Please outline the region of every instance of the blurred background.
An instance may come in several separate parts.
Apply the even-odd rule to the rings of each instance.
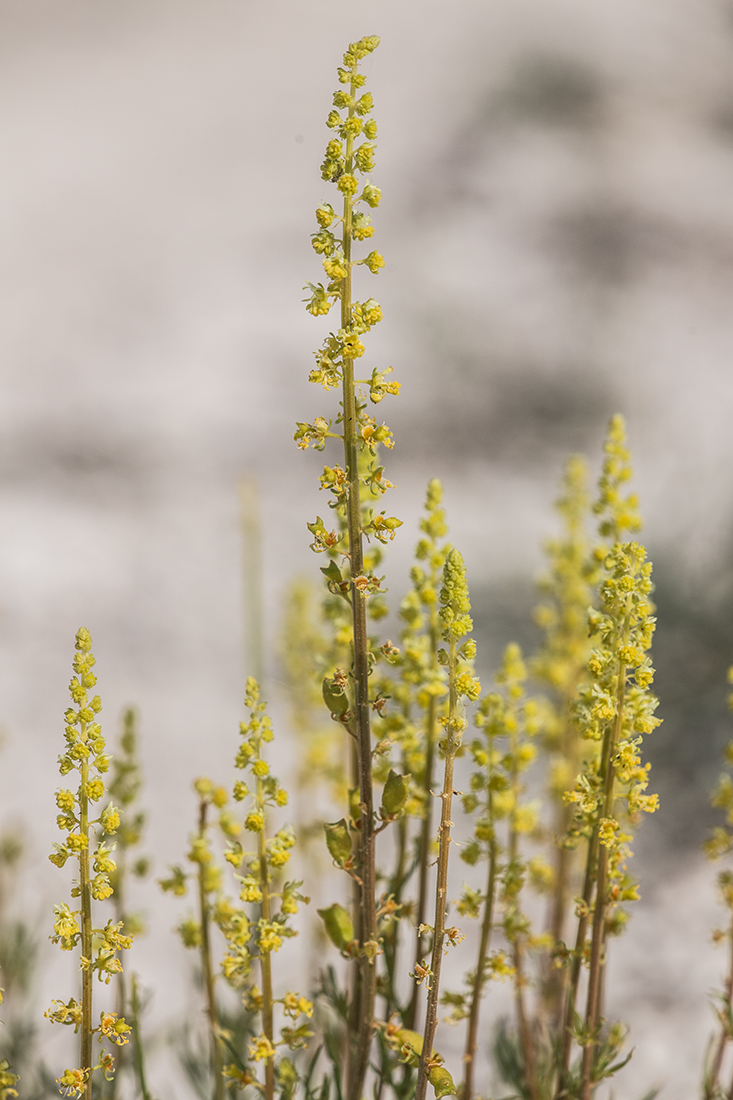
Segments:
[[[376,173],[384,198],[373,220],[387,267],[367,288],[382,304],[386,320],[368,341],[368,366],[393,364],[403,393],[380,406],[398,442],[387,458],[391,511],[406,521],[387,559],[394,600],[404,587],[427,477],[443,478],[452,536],[468,561],[483,671],[488,675],[508,639],[535,644],[531,611],[563,458],[580,449],[596,471],[606,422],[615,410],[626,416],[657,589],[659,624],[654,653],[663,722],[650,751],[663,810],[644,826],[635,861],[645,889],[627,936],[615,946],[612,1007],[632,1024],[636,1054],[616,1087],[620,1100],[635,1100],[656,1084],[668,1100],[692,1096],[712,1018],[706,995],[724,967],[709,941],[716,914],[714,874],[698,853],[709,822],[707,797],[733,724],[726,711],[725,670],[733,661],[733,4],[719,0],[620,0],[605,6],[581,0],[374,0],[367,6],[348,0],[4,0],[0,8],[0,371],[0,776],[0,827],[25,832],[23,905],[45,941],[52,902],[65,898],[66,880],[45,858],[56,829],[53,796],[75,629],[84,623],[93,634],[109,739],[126,704],[139,708],[156,875],[181,856],[193,811],[193,776],[229,777],[244,683],[242,536],[237,487],[243,475],[258,481],[262,500],[267,692],[281,709],[275,653],[285,587],[294,576],[318,574],[304,523],[325,507],[316,490],[321,458],[292,443],[293,422],[331,411],[333,398],[306,382],[312,354],[328,325],[304,313],[301,287],[322,274],[309,242],[315,205],[331,196],[319,173],[336,67],[349,40],[378,32],[383,42],[366,67],[380,130]],[[140,944],[135,965],[156,993],[151,1011],[162,1029],[178,1009],[185,985],[181,949],[168,932],[180,910],[147,888],[152,931]],[[64,963],[45,955],[42,999],[70,995]],[[160,1100],[186,1090],[157,1079]]]

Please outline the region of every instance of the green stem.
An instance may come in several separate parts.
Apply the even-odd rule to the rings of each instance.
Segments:
[[[594,829],[588,845],[582,897],[583,903],[581,916],[579,917],[567,996],[564,1018],[563,1039],[556,1100],[566,1096],[569,1085],[569,1069],[573,1038],[573,1031],[579,982],[586,939],[595,874],[598,846],[598,835]]]
[[[416,1100],[425,1100],[429,1071],[438,1019],[439,988],[444,946],[449,850],[451,839],[451,813],[453,789],[453,775],[455,756],[460,743],[451,726],[457,716],[458,704],[456,687],[457,665],[457,648],[455,640],[452,636],[449,645],[449,704],[448,725],[446,729],[444,781],[441,795],[442,805],[439,833],[439,848],[436,897],[430,982],[423,1040],[423,1047],[419,1065],[416,1089]]]
[[[133,1055],[136,1074],[142,1100],[151,1100],[146,1081],[144,1061],[144,1055],[140,1025],[140,1003],[137,976],[133,972],[131,980],[131,1002],[133,1037]]]
[[[711,1066],[705,1077],[703,1100],[713,1100],[719,1091],[719,1081],[724,1055],[730,1036],[726,1026],[722,1024]],[[725,1011],[730,1014],[733,1001],[733,920],[728,929],[729,959],[729,968],[724,991]]]
[[[262,529],[259,496],[257,482],[252,478],[242,478],[239,487],[241,523],[244,602],[243,614],[245,629],[246,676],[252,674],[262,688],[264,676],[264,659],[262,597]]]
[[[82,926],[81,951],[84,962],[82,966],[82,1016],[80,1040],[80,1068],[85,1072],[84,1100],[92,1100],[92,1056],[93,1022],[92,995],[93,986],[92,957],[92,927],[90,867],[89,850],[89,821],[87,787],[90,772],[86,758],[81,763],[79,800],[80,812],[80,829],[82,836],[86,838],[86,844],[79,854],[81,918]],[[82,722],[80,738],[82,742],[87,743],[86,723]]]
[[[383,993],[385,999],[384,1018],[387,1023],[393,1014],[399,1009],[395,985],[399,939],[399,920],[392,920],[384,933],[383,948],[386,976],[386,987]],[[396,905],[400,905],[402,893],[407,876],[406,867],[407,841],[407,820],[404,816],[396,822],[397,834],[397,850],[394,870],[389,881],[389,893]],[[403,769],[407,769],[403,758]]]
[[[423,778],[423,797],[424,813],[421,826],[419,854],[419,876],[416,921],[418,931],[416,940],[415,963],[420,964],[425,953],[425,935],[418,930],[426,923],[429,869],[429,849],[431,836],[432,814],[432,791],[435,753],[437,717],[437,699],[431,693],[426,711],[426,724],[425,737],[426,743],[425,770]],[[432,605],[430,609],[430,643],[431,663],[434,670],[437,665],[438,631],[438,616],[436,607]],[[405,1026],[411,1030],[415,1028],[418,1004],[418,988],[415,987],[406,1015]],[[434,572],[432,579],[433,587],[438,582]]]
[[[222,1074],[222,1061],[219,1037],[219,1023],[211,959],[210,936],[210,909],[205,882],[205,866],[200,862],[198,870],[198,882],[201,934],[201,958],[206,992],[209,1021],[212,1072],[214,1079],[214,1092],[215,1100],[224,1100],[224,1084]],[[199,836],[203,839],[206,835],[208,802],[202,798],[200,803]]]
[[[564,845],[564,841],[571,827],[573,815],[572,807],[559,798],[557,806],[556,829],[557,846],[554,888],[551,901],[548,925],[553,945],[564,943],[568,909],[572,893],[571,873],[575,859],[575,852]],[[561,1022],[567,971],[552,965],[552,959],[549,959],[544,986],[543,997],[545,1017],[553,1033],[558,1031]],[[574,779],[578,766],[578,737],[572,722],[571,708],[579,678],[578,674],[566,690],[563,708],[564,720],[562,754],[569,767],[570,776]]]
[[[366,601],[353,581],[363,573],[363,558],[358,450],[358,417],[352,359],[343,358],[343,404],[344,456],[347,478],[347,511],[354,649],[354,707],[359,779],[361,835],[360,843],[361,913],[361,950],[357,961],[360,971],[360,1004],[356,1048],[349,1067],[348,1100],[360,1100],[368,1066],[373,1027],[377,975],[375,959],[376,941],[375,860],[372,777],[372,752],[369,707],[369,656],[366,611]],[[347,275],[341,282],[341,326],[347,331],[351,324],[351,233],[353,201],[351,195],[344,195],[343,248]],[[346,172],[351,174],[353,166],[353,136],[349,133],[346,143]],[[357,87],[352,81],[350,90],[353,99]],[[351,106],[348,117],[355,116]],[[365,944],[375,946],[366,951]]]
[[[125,847],[120,844],[118,857],[113,896],[116,922],[124,924],[125,916],[125,899],[124,892],[126,873],[126,856]],[[116,991],[117,1013],[118,1018],[125,1018],[127,1014],[127,995],[125,971],[121,968],[116,977]],[[108,1100],[116,1100],[119,1090],[118,1084],[121,1072],[126,1061],[127,1049],[123,1046],[118,1048],[116,1058],[115,1072],[111,1082]],[[116,953],[121,962],[122,950]]]
[[[270,952],[260,950],[260,956],[263,990],[262,1021],[264,1034],[274,1048],[272,970]],[[271,917],[271,905],[269,873],[267,858],[265,830],[264,825],[258,834],[258,851],[260,871],[260,889],[262,894],[261,907],[261,916],[269,924]],[[274,1100],[275,1079],[273,1055],[265,1060],[265,1100]],[[264,781],[258,776],[256,795],[257,805],[264,818]]]
[[[524,974],[524,949],[523,934],[517,931],[512,942],[513,963],[515,971],[515,997],[519,1035],[524,1064],[527,1089],[531,1100],[541,1100],[537,1083],[534,1043],[525,1003],[524,990],[526,980]],[[511,776],[513,795],[513,808],[510,819],[509,840],[509,865],[515,864],[519,857],[519,835],[516,825],[516,818],[521,790],[517,759],[518,745],[517,725],[515,721],[510,737]]]
[[[492,748],[490,748],[487,781],[487,814],[492,830],[492,834],[489,846],[489,860],[488,877],[477,964],[470,1008],[464,1059],[465,1071],[462,1100],[471,1100],[474,1080],[480,1006],[482,993],[486,978],[485,973],[493,926],[498,854],[497,842],[493,831],[494,827],[492,777]]]
[[[608,849],[597,841],[598,854],[595,899],[593,917],[585,1025],[587,1045],[583,1048],[581,1100],[590,1100],[593,1088],[592,1074],[594,1054],[598,1041],[595,1033],[600,1019],[600,995],[606,913],[608,904],[607,892],[608,884]],[[612,762],[615,747],[621,735],[625,695],[626,665],[619,661],[615,720],[606,733],[602,763],[602,775],[604,786],[604,794],[602,808],[595,825],[594,834],[598,834],[601,819],[612,817],[615,789],[615,769]]]

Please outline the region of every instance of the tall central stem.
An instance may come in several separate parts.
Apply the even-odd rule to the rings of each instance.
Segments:
[[[350,1064],[348,1100],[360,1100],[369,1060],[376,990],[376,941],[375,864],[373,815],[372,756],[369,705],[369,668],[366,601],[353,581],[363,573],[363,557],[358,453],[358,416],[352,360],[343,356],[343,400],[344,456],[347,479],[347,519],[351,581],[351,598],[353,625],[353,661],[355,725],[360,798],[361,850],[361,951],[358,962],[360,969],[360,1006],[356,1050]],[[341,328],[347,331],[351,325],[351,242],[353,199],[350,194],[344,194],[342,246],[345,260],[346,277],[341,281]],[[353,135],[349,133],[346,140],[345,171],[350,174],[353,168]],[[353,104],[356,86],[352,80],[350,91]],[[349,118],[355,117],[353,105],[349,108]],[[375,947],[364,950],[367,943]]]

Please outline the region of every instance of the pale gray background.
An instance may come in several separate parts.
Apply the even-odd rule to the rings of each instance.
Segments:
[[[191,778],[201,772],[228,777],[240,713],[243,678],[240,551],[236,483],[243,472],[258,477],[264,493],[266,628],[272,650],[284,584],[296,573],[316,571],[304,525],[325,504],[315,489],[320,460],[292,444],[293,421],[333,410],[333,399],[306,383],[311,355],[326,327],[303,312],[301,286],[320,272],[309,244],[313,207],[329,194],[318,175],[336,66],[349,39],[378,31],[383,44],[366,66],[380,127],[376,180],[385,198],[374,219],[387,267],[363,289],[383,302],[385,321],[369,342],[369,363],[394,364],[403,396],[380,406],[398,438],[387,472],[398,485],[389,504],[406,522],[390,559],[391,588],[400,593],[426,477],[443,477],[453,536],[468,560],[486,668],[512,633],[532,642],[526,618],[563,454],[586,448],[596,463],[606,418],[616,409],[626,414],[660,591],[659,690],[670,700],[654,758],[670,809],[647,827],[639,868],[652,882],[617,953],[613,1005],[633,1026],[637,1052],[616,1093],[631,1100],[659,1082],[667,1100],[692,1096],[711,1016],[704,997],[723,965],[708,939],[715,912],[713,874],[695,855],[717,750],[727,737],[723,671],[733,656],[731,581],[733,266],[733,6],[714,0],[526,0],[471,2],[308,0],[0,0],[0,371],[0,714],[5,735],[0,825],[22,820],[32,833],[27,905],[45,914],[67,882],[46,860],[74,630],[83,623],[93,631],[109,736],[124,703],[141,708],[152,850],[159,870],[182,853],[192,811]],[[162,1021],[178,1010],[185,966],[167,931],[179,911],[150,894],[156,929],[139,945],[135,966],[158,991],[154,1010]],[[163,1100],[173,1087],[154,1072],[154,1087]],[[43,996],[70,995],[62,977]]]

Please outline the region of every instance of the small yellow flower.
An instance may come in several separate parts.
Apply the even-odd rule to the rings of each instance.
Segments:
[[[263,922],[260,929],[259,941],[259,945],[262,952],[267,953],[274,951],[278,951],[281,946],[283,941],[279,926],[268,922]]]
[[[313,1015],[314,1007],[312,1002],[296,993],[288,992],[283,999],[283,1011],[285,1015],[295,1018],[299,1015],[304,1015],[309,1018]]]
[[[75,1097],[82,1097],[87,1079],[87,1072],[83,1069],[66,1069],[61,1077],[56,1080],[61,1090],[66,1096]]]
[[[255,832],[261,832],[264,827],[264,816],[260,811],[256,810],[250,812],[245,819],[245,827],[248,831]]]
[[[262,893],[258,883],[252,876],[245,876],[242,881],[242,887],[240,893],[241,900],[250,903],[259,903],[262,899]]]
[[[273,1045],[265,1035],[261,1034],[260,1036],[254,1038],[251,1042],[249,1048],[249,1056],[256,1061],[266,1061],[273,1057],[275,1052]]]
[[[116,1013],[102,1012],[100,1016],[100,1024],[98,1029],[99,1033],[107,1038],[112,1042],[119,1046],[126,1045],[129,1041],[128,1035],[132,1029],[123,1018],[118,1018]]]

